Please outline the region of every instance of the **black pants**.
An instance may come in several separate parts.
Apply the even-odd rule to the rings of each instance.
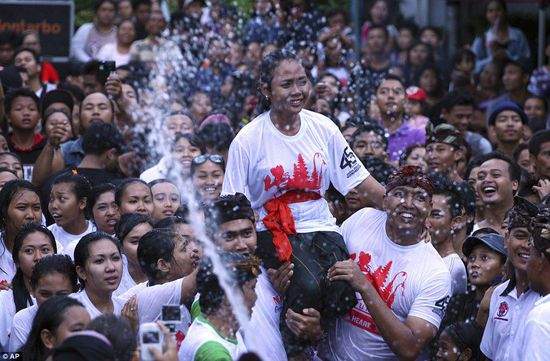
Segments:
[[[321,313],[321,321],[324,328],[331,323],[338,317],[346,313],[356,305],[356,299],[355,292],[348,283],[343,281],[329,282],[327,276],[327,271],[335,262],[348,259],[349,255],[346,249],[342,236],[336,232],[319,232],[303,233],[289,236],[293,251],[291,262],[294,264],[293,275],[284,296],[283,308],[280,321],[280,329],[284,345],[288,356],[298,355],[311,345],[308,341],[297,338],[287,326],[285,320],[286,313],[289,308],[298,313],[302,313],[304,308],[314,308]],[[258,241],[257,254],[262,260],[265,267],[276,269],[280,267],[282,263],[278,260],[270,231],[263,231],[258,233]]]

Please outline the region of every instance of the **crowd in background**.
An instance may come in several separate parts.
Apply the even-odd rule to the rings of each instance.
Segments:
[[[164,304],[181,304],[181,323],[171,332],[159,324],[167,339],[164,352],[154,352],[155,360],[310,359],[335,360],[363,359],[508,360],[548,360],[550,335],[550,41],[546,40],[545,65],[535,69],[533,52],[523,31],[510,22],[505,1],[486,1],[484,31],[448,56],[444,29],[402,21],[395,23],[390,0],[370,0],[366,21],[361,28],[358,50],[347,12],[338,8],[325,13],[310,1],[255,0],[251,15],[221,1],[184,0],[171,13],[167,3],[153,0],[97,0],[92,22],[81,25],[72,36],[69,64],[59,67],[42,58],[38,32],[0,32],[0,231],[0,352],[21,352],[24,360],[66,359],[130,360],[139,358],[136,334],[141,323],[158,321]],[[221,256],[221,262],[234,277],[231,286],[243,295],[255,336],[243,331],[190,218],[196,210]],[[316,287],[298,288],[298,251],[317,262]],[[295,300],[296,293],[323,295],[327,288],[354,300],[347,308],[335,300]],[[292,244],[293,262],[281,256],[281,241]],[[322,233],[324,243],[303,251],[298,244],[315,243]],[[287,157],[286,146],[297,149],[298,158]],[[194,211],[187,191],[200,205]],[[285,122],[297,113],[301,123]],[[347,284],[337,291],[330,286],[339,282]],[[336,316],[325,310],[337,305]],[[287,208],[291,221],[283,222]]]

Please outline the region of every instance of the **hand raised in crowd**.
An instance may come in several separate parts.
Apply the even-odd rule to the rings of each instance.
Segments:
[[[138,296],[134,295],[127,301],[121,311],[122,316],[127,318],[131,325],[133,329],[137,331],[139,322],[137,297]]]
[[[307,308],[302,311],[302,314],[295,312],[291,309],[288,309],[285,317],[285,321],[290,330],[298,337],[309,340],[314,342],[319,341],[323,333],[320,322],[321,317],[319,312],[313,308]]]
[[[48,140],[49,144],[54,147],[59,147],[63,139],[66,138],[67,133],[66,129],[63,125],[58,123],[52,122],[51,125],[50,134]]]
[[[268,269],[267,272],[272,284],[279,294],[284,294],[290,284],[290,280],[293,274],[294,264],[289,262],[285,262],[278,270],[272,269]]]
[[[158,321],[156,321],[164,335],[164,339],[163,352],[161,352],[155,348],[150,348],[149,350],[153,356],[155,361],[177,361],[178,359],[176,342],[173,335],[171,334],[169,330],[165,325]]]
[[[105,83],[104,88],[105,91],[109,97],[110,98],[116,101],[117,101],[121,98],[122,94],[122,83],[116,73],[112,72],[107,79]]]

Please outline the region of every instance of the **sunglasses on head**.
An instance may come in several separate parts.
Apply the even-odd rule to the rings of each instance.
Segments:
[[[224,165],[224,159],[221,155],[213,154],[203,154],[193,158],[192,163],[196,165],[200,165],[204,163],[208,160],[212,162],[217,164]]]

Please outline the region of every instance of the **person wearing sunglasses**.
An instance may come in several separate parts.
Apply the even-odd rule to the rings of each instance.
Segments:
[[[192,159],[191,166],[191,173],[192,181],[200,200],[204,204],[209,204],[216,200],[220,195],[225,172],[225,161],[221,155],[213,154],[203,154]]]

